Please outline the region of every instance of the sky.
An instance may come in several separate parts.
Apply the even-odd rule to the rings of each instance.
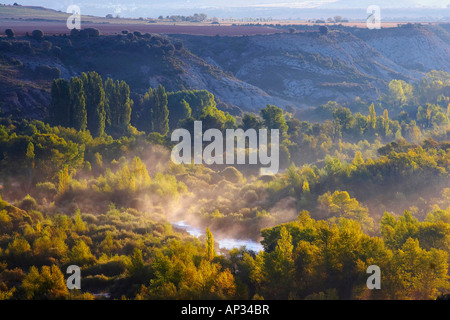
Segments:
[[[423,7],[436,8],[450,8],[450,0],[16,0],[10,1],[0,0],[0,3],[11,4],[16,2],[22,5],[30,5],[41,6],[57,10],[66,11],[67,7],[72,4],[77,5],[81,8],[83,14],[90,14],[103,16],[107,14],[118,14],[124,17],[129,16],[135,16],[140,14],[145,17],[154,17],[160,14],[167,15],[174,14],[198,12],[218,11],[227,12],[236,12],[241,8],[257,8],[266,12],[275,9],[287,9],[291,8],[300,9],[309,9],[313,8],[322,9],[333,9],[366,8],[370,5],[377,5],[383,8],[389,9],[394,8],[419,8]]]

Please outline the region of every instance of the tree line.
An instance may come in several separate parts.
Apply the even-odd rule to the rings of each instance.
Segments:
[[[63,79],[54,79],[51,90],[51,101],[49,109],[49,122],[53,125],[75,128],[77,130],[89,130],[93,137],[98,137],[106,133],[124,135],[130,128],[132,107],[134,102],[130,98],[130,87],[126,82],[107,78],[105,82],[97,72],[92,71],[80,74],[80,77],[73,77],[69,80]],[[150,88],[143,99],[147,109],[147,114],[145,118],[148,130],[165,135],[168,131],[168,121],[169,111],[167,107],[167,95],[162,85],[155,89]]]

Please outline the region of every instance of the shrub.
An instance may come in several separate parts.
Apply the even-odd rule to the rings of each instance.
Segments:
[[[109,278],[103,275],[97,275],[93,276],[88,276],[83,278],[83,286],[88,289],[94,291],[101,291],[105,289],[108,286],[110,282]]]
[[[174,54],[175,48],[172,44],[170,44],[164,47],[164,52],[168,55],[170,56]]]
[[[329,34],[328,33],[329,30],[328,27],[324,26],[320,26],[319,29],[320,34],[323,35]]]
[[[80,35],[80,31],[79,30],[74,28],[75,29],[71,29],[70,34],[71,37],[76,37]]]
[[[175,49],[178,50],[182,50],[184,46],[183,44],[184,43],[180,41],[176,41],[174,44]]]
[[[224,169],[221,174],[227,181],[234,183],[239,183],[243,181],[243,177],[242,175],[236,168],[232,167],[228,167]]]
[[[39,195],[43,197],[50,198],[52,198],[57,192],[56,186],[51,182],[43,182],[41,183],[37,183],[36,186],[36,190]]]
[[[92,276],[98,275],[102,275],[108,277],[119,275],[125,272],[126,268],[124,261],[120,260],[113,260],[102,264],[98,264],[86,269],[85,274],[86,272],[87,276],[94,275]]]
[[[29,195],[28,195],[19,203],[18,207],[26,211],[32,210],[37,208],[37,204],[36,200]]]
[[[52,52],[54,55],[59,57],[61,55],[61,51],[62,52],[60,47],[56,46],[54,48],[53,46]]]
[[[0,49],[3,51],[7,51],[11,50],[12,46],[12,44],[8,41],[4,41],[3,39],[0,43]]]
[[[33,52],[33,48],[31,47],[31,43],[28,41],[17,41],[13,43],[12,42],[13,47],[12,50],[16,51],[14,52],[19,52],[28,54],[32,54]]]
[[[94,224],[98,223],[98,221],[97,217],[92,214],[82,214],[81,216],[82,220],[89,224]]]
[[[42,44],[42,48],[45,52],[49,52],[52,48],[52,43],[48,41],[43,41]]]
[[[79,36],[82,38],[87,38],[89,37],[89,33],[85,30],[87,29],[83,29],[79,31]]]
[[[41,30],[33,30],[32,33],[32,37],[37,40],[40,40],[44,38],[44,32]]]
[[[30,54],[34,53],[34,51],[32,47],[30,42],[28,41],[23,41],[21,44],[21,50],[25,53]]]
[[[255,190],[248,190],[244,193],[243,198],[247,203],[251,203],[256,201],[258,200],[258,196]]]
[[[96,37],[100,36],[100,31],[98,29],[94,28],[87,28],[83,30],[86,32],[87,36],[92,37]]]
[[[14,38],[15,34],[13,30],[11,29],[7,29],[5,30],[5,34],[6,34],[8,38]]]

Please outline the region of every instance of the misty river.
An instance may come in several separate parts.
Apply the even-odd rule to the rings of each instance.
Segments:
[[[225,249],[229,250],[235,248],[240,248],[244,246],[246,247],[246,249],[258,252],[263,250],[263,246],[259,242],[249,239],[248,240],[229,238],[214,238],[214,241],[218,243],[220,249]],[[205,234],[205,231],[185,223],[185,221],[179,221],[170,224],[175,228],[184,230],[192,236],[199,237]]]

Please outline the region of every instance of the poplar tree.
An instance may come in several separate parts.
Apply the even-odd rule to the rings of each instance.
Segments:
[[[118,128],[123,131],[125,130],[130,122],[131,116],[131,107],[133,102],[130,98],[130,89],[128,85],[125,81],[116,81],[114,84],[112,98],[113,103],[110,105],[111,119],[111,126]]]
[[[152,116],[152,106],[154,102],[154,90],[150,87],[147,92],[144,94],[143,103],[144,103],[143,116],[145,124],[146,131],[149,132],[153,131]]]
[[[169,117],[168,102],[167,95],[163,86],[159,85],[153,95],[154,99],[154,103],[152,105],[151,111],[152,123],[152,131],[160,133],[162,135],[166,135],[169,130]]]
[[[375,129],[376,125],[376,115],[374,103],[372,103],[369,108],[369,114],[368,121],[372,129]]]
[[[30,141],[27,147],[26,154],[27,161],[28,161],[32,169],[33,168],[35,167],[35,157],[34,148],[34,144]]]
[[[155,89],[150,88],[144,96],[144,118],[148,125],[147,124],[148,131],[153,132],[157,132],[162,135],[166,135],[169,131],[169,119],[168,98],[164,88],[162,85],[160,85]]]
[[[110,78],[108,77],[105,82],[104,84],[105,98],[105,107],[104,105],[105,113],[105,127],[109,128],[111,125],[111,109],[110,109],[112,101],[112,97],[114,93],[114,81]]]
[[[106,126],[112,128],[117,129],[120,131],[124,131],[128,126],[130,122],[131,118],[131,110],[133,102],[130,98],[130,89],[128,84],[124,81],[120,81],[116,80],[115,83],[112,79],[108,78],[105,82],[105,98]]]
[[[386,108],[383,113],[383,121],[385,133],[386,138],[389,134],[389,118],[388,111]]]
[[[51,90],[51,101],[49,113],[50,113],[50,120],[51,124],[56,125],[60,125],[66,127],[70,127],[70,85],[68,81],[64,79],[54,79]]]
[[[86,73],[82,73],[81,77],[83,84],[85,95],[85,99],[87,115],[87,128],[90,132],[93,137],[97,137],[104,134],[106,114],[104,109],[105,101],[105,94],[103,86],[102,78],[98,73],[94,72],[90,72]]]
[[[60,170],[59,173],[58,178],[59,176],[59,185],[58,189],[59,193],[62,193],[68,190],[69,186],[70,179],[69,170],[67,165],[65,165],[63,170]]]
[[[213,259],[215,255],[214,246],[214,242],[213,235],[210,231],[208,227],[206,230],[206,250],[207,260],[211,261]]]
[[[71,115],[70,117],[71,122],[71,126],[77,130],[86,130],[87,126],[87,115],[85,99],[85,95],[83,87],[83,81],[79,78],[73,77],[70,82],[70,111]]]

